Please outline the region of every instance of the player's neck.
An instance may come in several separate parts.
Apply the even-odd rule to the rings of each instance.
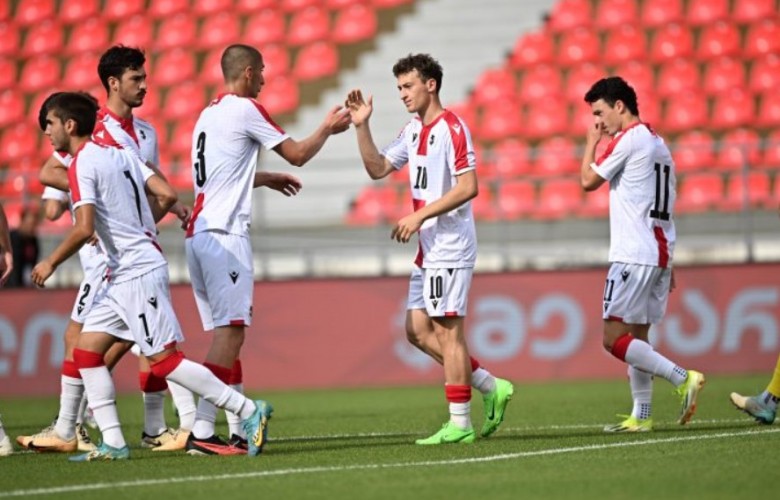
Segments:
[[[73,156],[89,141],[90,137],[88,136],[71,136],[68,149],[68,153]]]
[[[444,109],[438,100],[432,100],[427,107],[419,112],[418,115],[424,126],[428,125],[437,119],[444,111]]]
[[[132,118],[132,107],[131,107],[117,96],[112,94],[108,99],[106,105],[109,111],[123,119],[127,119]]]
[[[622,130],[625,130],[639,123],[641,123],[641,121],[639,117],[635,115],[629,115],[623,120],[622,125]]]

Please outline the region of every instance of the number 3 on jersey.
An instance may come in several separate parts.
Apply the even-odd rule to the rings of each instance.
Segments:
[[[206,181],[206,173],[205,150],[206,132],[201,132],[198,136],[196,146],[196,151],[197,159],[194,164],[195,174],[195,180],[198,187],[203,187]]]

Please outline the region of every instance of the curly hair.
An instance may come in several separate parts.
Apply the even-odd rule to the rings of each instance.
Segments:
[[[439,93],[442,85],[443,71],[440,63],[428,54],[411,54],[398,60],[393,67],[393,73],[396,78],[401,75],[417,70],[421,78],[424,82],[433,78],[436,82],[436,93]]]

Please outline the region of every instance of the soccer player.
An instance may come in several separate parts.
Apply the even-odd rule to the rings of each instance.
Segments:
[[[176,346],[183,338],[171,303],[166,262],[155,236],[155,223],[176,203],[176,194],[164,180],[145,165],[133,150],[125,148],[107,130],[90,140],[97,110],[93,101],[78,93],[63,93],[53,99],[49,107],[46,132],[56,150],[66,151],[74,157],[68,173],[76,222],[62,243],[33,269],[32,278],[36,285],[43,286],[59,264],[73,254],[97,232],[105,247],[109,272],[107,282],[95,300],[86,320],[73,356],[81,374],[93,414],[103,436],[103,442],[95,451],[73,457],[71,461],[117,460],[129,458],[129,450],[123,436],[117,414],[113,381],[104,361],[105,352],[118,340],[134,341],[150,361],[154,376],[172,380],[219,406],[240,415],[246,433],[250,436],[247,454],[256,457],[264,446],[269,406],[263,401],[252,402],[223,383],[201,365],[186,360]],[[151,206],[142,192],[152,195],[153,202]]]
[[[499,427],[514,389],[510,382],[494,377],[469,355],[464,333],[467,300],[477,249],[476,233],[470,200],[479,194],[474,151],[468,127],[458,116],[443,108],[439,98],[443,73],[440,64],[426,53],[401,58],[393,67],[401,99],[409,112],[417,114],[404,128],[399,136],[380,153],[372,138],[368,122],[373,110],[372,96],[365,101],[360,90],[352,90],[346,100],[356,132],[360,153],[368,175],[373,179],[381,179],[409,163],[414,212],[397,221],[390,237],[405,244],[419,231],[419,250],[410,279],[406,320],[407,337],[411,343],[444,366],[445,394],[449,403],[450,419],[436,434],[416,442],[423,445],[460,442],[471,443],[477,438],[470,419],[471,385],[483,393],[486,418],[480,435],[489,436]]]
[[[779,355],[773,375],[767,387],[761,394],[754,396],[744,396],[733,391],[730,395],[730,399],[734,406],[743,411],[752,417],[758,422],[764,424],[772,424],[776,417],[778,403],[780,400],[780,357]]]
[[[192,155],[195,199],[192,216],[187,230],[186,251],[192,285],[204,330],[213,330],[212,342],[204,364],[220,379],[240,389],[241,379],[240,349],[251,320],[254,281],[253,262],[249,230],[253,189],[262,186],[277,190],[288,196],[296,194],[301,187],[300,181],[292,175],[256,171],[257,155],[261,146],[268,150],[273,150],[292,165],[303,166],[319,151],[330,136],[349,128],[349,114],[337,106],[330,110],[320,127],[303,141],[295,141],[282,130],[255,99],[264,83],[263,73],[264,65],[261,53],[251,46],[236,44],[226,48],[222,54],[221,65],[226,91],[215,99],[201,112],[193,133]],[[244,445],[241,429],[231,425],[231,439],[227,444],[214,434],[216,410],[210,402],[201,399],[198,404],[196,422],[187,444],[187,452],[206,454],[232,453],[231,447]]]
[[[672,266],[675,237],[674,213],[676,193],[675,164],[665,143],[649,126],[640,120],[635,90],[619,77],[610,77],[595,82],[583,99],[590,104],[595,123],[589,128],[581,168],[581,184],[585,191],[592,191],[609,181],[610,197],[610,268],[607,275],[603,299],[603,346],[611,354],[628,365],[628,373],[634,405],[631,415],[619,423],[604,428],[608,432],[639,432],[652,430],[651,408],[653,376],[660,376],[675,385],[682,402],[678,423],[684,425],[690,420],[696,409],[697,397],[705,382],[704,376],[697,371],[683,369],[656,351],[648,341],[649,326],[661,320],[665,312],[670,291],[675,287]],[[612,140],[601,157],[595,158],[596,146],[607,134]]]

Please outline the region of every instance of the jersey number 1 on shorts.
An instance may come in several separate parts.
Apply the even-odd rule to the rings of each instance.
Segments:
[[[197,159],[194,164],[195,174],[195,180],[198,187],[203,187],[206,181],[205,143],[206,137],[206,132],[201,132],[198,136],[196,146],[196,151]]]

